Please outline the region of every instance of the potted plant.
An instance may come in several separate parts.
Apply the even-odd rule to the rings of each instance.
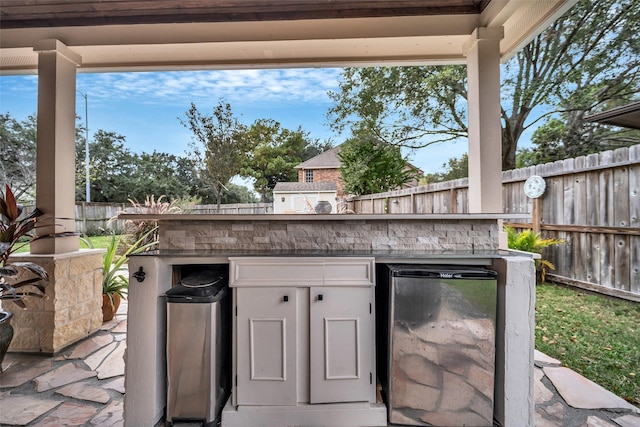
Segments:
[[[123,267],[127,260],[128,256],[154,248],[158,245],[157,221],[133,220],[125,220],[125,234],[122,240],[118,238],[113,234],[103,258],[103,320],[107,321],[112,319],[117,311],[121,300],[126,298],[129,283],[126,271]],[[181,209],[172,203],[163,200],[167,196],[161,196],[157,199],[152,195],[146,197],[145,203],[140,203],[136,200],[129,199],[132,206],[119,213],[129,213],[159,214],[180,213]],[[122,255],[118,255],[118,248],[123,245],[127,248]],[[118,216],[111,218],[110,222],[116,221]]]
[[[33,240],[32,232],[36,227],[36,221],[43,213],[37,208],[22,217],[23,206],[18,204],[13,193],[7,184],[5,190],[0,199],[0,212],[1,216],[0,233],[0,300],[12,302],[22,308],[26,308],[23,298],[30,297],[44,298],[44,284],[48,279],[48,275],[45,269],[39,265],[31,262],[10,262],[9,257],[16,250]],[[12,316],[11,312],[5,310],[0,310],[0,373],[2,369],[2,362],[13,337],[13,329],[10,323]]]
[[[121,299],[126,299],[129,282],[127,272],[122,268],[127,261],[128,256],[141,252],[153,247],[157,244],[156,240],[144,243],[150,235],[156,231],[157,227],[154,227],[146,232],[135,242],[127,247],[123,254],[118,254],[118,249],[120,241],[114,233],[112,235],[103,258],[102,272],[103,271],[102,290],[103,306],[102,304],[103,317],[103,321],[108,321],[112,319],[117,311],[120,304]]]

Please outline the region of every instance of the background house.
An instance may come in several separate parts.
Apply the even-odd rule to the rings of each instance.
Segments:
[[[298,183],[320,183],[325,182],[334,183],[338,197],[340,198],[345,196],[343,189],[343,182],[340,170],[341,162],[338,154],[340,150],[340,145],[318,155],[294,167],[298,170]]]
[[[315,206],[318,201],[329,201],[332,206],[332,213],[338,212],[338,201],[348,196],[344,191],[344,184],[340,170],[341,161],[338,155],[341,146],[337,146],[318,155],[294,167],[298,170],[298,182],[278,182],[273,190],[274,204],[274,213],[310,213],[310,206]],[[403,188],[414,187],[418,185],[418,179],[416,178],[404,184]],[[422,175],[422,171],[408,163],[406,167],[416,171],[418,176]]]
[[[343,187],[344,183],[340,172],[341,162],[339,155],[341,146],[337,146],[314,157],[294,167],[298,170],[298,183],[309,183],[332,182],[336,184],[337,194],[338,198],[346,197]],[[416,178],[405,183],[402,188],[408,188],[418,186],[418,179]],[[416,171],[420,177],[423,173],[421,170],[407,162],[406,168]]]

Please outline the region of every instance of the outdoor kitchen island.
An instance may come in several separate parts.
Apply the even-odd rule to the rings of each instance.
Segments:
[[[535,280],[533,261],[530,257],[498,249],[500,220],[506,217],[498,214],[452,214],[440,215],[125,215],[126,219],[158,219],[160,227],[160,247],[156,252],[131,258],[126,366],[125,426],[155,425],[163,420],[166,404],[166,304],[161,296],[174,285],[183,267],[229,264],[234,309],[240,312],[227,327],[233,330],[232,374],[244,377],[232,382],[232,394],[222,414],[222,426],[258,426],[310,425],[339,426],[387,425],[387,409],[376,393],[376,355],[374,311],[375,267],[384,264],[432,264],[488,267],[498,273],[495,349],[495,377],[493,417],[502,426],[533,426],[533,324]],[[275,293],[286,313],[271,312],[269,300]],[[254,357],[257,330],[267,359]],[[338,304],[337,311],[314,311],[313,302],[323,302],[323,307]],[[265,323],[252,323],[246,308],[258,318],[271,320]],[[350,306],[367,307],[345,315]],[[315,332],[314,317],[320,318],[320,328]],[[239,319],[244,319],[251,327],[238,326]],[[284,325],[295,326],[291,336]],[[269,373],[261,379],[258,370]]]

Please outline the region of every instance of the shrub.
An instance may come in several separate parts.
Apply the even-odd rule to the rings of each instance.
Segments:
[[[151,219],[143,219],[139,220],[127,219],[124,226],[124,233],[126,236],[121,243],[130,246],[135,244],[141,247],[145,247],[145,250],[151,250],[156,248],[159,240],[158,231],[158,221]],[[128,214],[174,214],[181,213],[182,209],[171,202],[166,201],[166,196],[160,196],[156,201],[155,196],[151,195],[146,197],[145,202],[141,203],[134,199],[129,199],[131,206],[119,213]],[[116,216],[110,220],[113,221],[118,218]]]
[[[521,232],[517,232],[513,227],[506,227],[505,229],[508,235],[508,247],[511,249],[535,253],[542,254],[543,249],[553,245],[564,243],[565,239],[546,238],[542,238],[539,233],[534,233],[531,229],[527,229]],[[555,265],[548,260],[543,258],[540,258],[535,260],[536,269],[540,276],[540,280],[544,283],[548,269],[549,270],[555,270]]]

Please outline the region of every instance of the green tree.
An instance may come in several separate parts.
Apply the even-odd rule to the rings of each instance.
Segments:
[[[349,139],[342,144],[338,155],[341,161],[341,172],[344,183],[345,192],[356,195],[378,193],[397,189],[415,177],[415,172],[406,168],[406,160],[402,155],[399,147],[381,141],[372,136],[368,137],[361,135],[356,138]]]
[[[226,204],[245,203],[257,203],[258,199],[254,193],[248,188],[244,186],[232,183],[227,184],[227,191],[223,195],[222,199],[222,203]]]
[[[216,202],[215,198],[212,192],[208,190],[207,186],[203,180],[201,171],[197,160],[188,155],[187,156],[176,158],[176,168],[173,172],[176,178],[186,190],[186,194],[182,197],[194,198],[203,204],[211,204]]]
[[[131,192],[136,186],[135,172],[136,168],[136,155],[124,146],[125,137],[114,132],[98,130],[89,145],[90,163],[90,189],[92,202],[126,202],[131,196]],[[85,149],[84,142],[80,138],[76,143],[76,200],[85,200],[85,176],[84,157]]]
[[[272,191],[277,182],[284,182],[297,181],[297,172],[294,166],[318,154],[328,146],[315,141],[309,141],[309,135],[300,128],[294,131],[282,128],[279,122],[269,119],[259,119],[246,129],[243,137],[248,145],[252,147],[246,158],[245,164],[241,171],[241,176],[255,178],[254,188],[260,195],[261,202],[268,202],[272,200]]]
[[[468,177],[468,156],[465,152],[460,158],[450,158],[447,163],[443,164],[442,167],[444,171],[425,175],[422,179],[428,183],[443,182]]]
[[[522,168],[535,165],[536,164],[536,156],[532,148],[522,148],[517,150],[516,164],[516,168]]]
[[[440,67],[395,67],[345,68],[342,74],[339,92],[329,92],[329,96],[336,103],[329,110],[328,115],[332,129],[342,133],[348,127],[354,135],[359,133],[372,134],[381,141],[411,148],[421,148],[435,143],[455,140],[467,136],[466,119],[466,70],[464,66],[442,66]]]
[[[0,159],[0,174],[3,186],[7,183],[12,189],[17,199],[35,199],[36,141],[36,118],[32,115],[22,122],[13,118],[8,114],[0,114],[0,151],[2,155]]]
[[[144,200],[148,196],[153,195],[157,197],[164,195],[170,200],[174,200],[189,195],[189,188],[188,183],[181,179],[181,176],[176,173],[180,166],[179,158],[174,155],[155,151],[150,154],[144,152],[135,156],[134,160],[135,164],[135,170],[133,178],[135,186],[129,190],[129,194],[130,198],[140,201]]]
[[[155,152],[151,154],[144,153],[137,155],[124,147],[125,137],[116,133],[99,129],[90,143],[91,201],[104,202],[127,202],[128,197],[143,200],[149,195],[165,195],[172,198],[189,196],[192,187],[190,174],[183,172],[187,160],[170,154]],[[8,114],[0,114],[0,145],[3,155],[0,159],[0,171],[3,181],[15,189],[16,196],[22,199],[35,199],[36,118],[33,114],[23,121],[17,121]],[[85,135],[83,125],[77,124],[76,132],[76,200],[84,200],[86,195],[85,179],[86,175],[85,160]]]
[[[207,191],[212,192],[219,209],[223,193],[231,178],[239,173],[245,159],[246,154],[249,148],[243,140],[244,127],[233,115],[230,104],[221,101],[214,107],[211,115],[204,115],[198,111],[194,102],[186,113],[186,120],[179,119],[185,127],[193,132],[192,150],[191,155],[197,162],[198,181],[202,183],[203,187],[201,191]]]
[[[502,67],[502,169],[511,169],[515,167],[517,145],[524,132],[550,117],[563,113],[571,135],[580,135],[571,143],[578,143],[587,128],[583,120],[585,113],[616,105],[632,98],[639,90],[640,58],[640,0],[581,0]],[[335,104],[329,112],[332,128],[339,131],[349,127],[355,134],[365,128],[376,134],[379,139],[397,145],[416,148],[467,136],[466,99],[466,71],[464,66],[377,68],[348,68],[344,70],[339,92],[329,93]]]
[[[520,167],[546,163],[564,159],[577,157],[633,145],[640,143],[640,131],[632,129],[613,129],[607,126],[593,124],[581,121],[572,125],[570,121],[551,118],[534,131],[532,138],[533,147],[518,151],[518,163]]]
[[[318,155],[333,148],[333,142],[330,140],[321,141],[318,139],[309,139],[309,135],[306,132],[304,135],[306,143],[305,147],[304,147],[300,156],[300,161],[303,162],[317,156]],[[298,179],[294,177],[294,182]]]

